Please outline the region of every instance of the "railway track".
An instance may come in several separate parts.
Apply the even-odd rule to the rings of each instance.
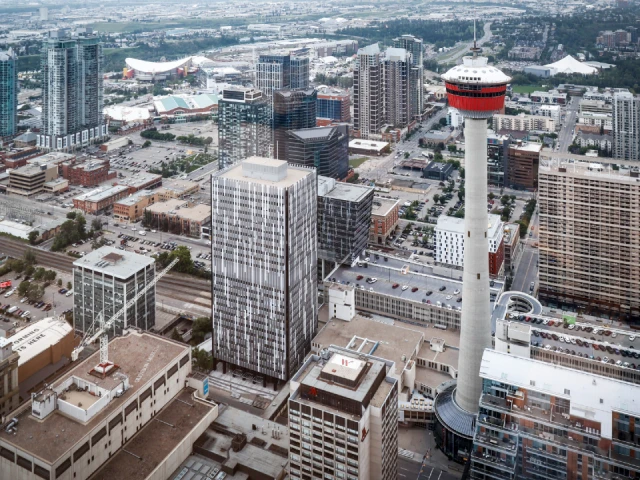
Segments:
[[[173,274],[168,274],[161,279],[156,286],[157,294],[178,300],[209,308],[211,307],[211,289],[210,282],[202,279]],[[0,237],[0,252],[14,258],[21,258],[29,247],[35,251],[39,264],[51,268],[67,273],[71,273],[73,269],[73,263],[76,259],[63,254],[41,250],[16,241]],[[204,297],[209,301],[199,300]]]

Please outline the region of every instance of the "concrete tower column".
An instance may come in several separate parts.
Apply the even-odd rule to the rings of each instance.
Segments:
[[[484,349],[491,347],[490,292],[488,249],[487,180],[487,118],[470,118],[465,116],[465,219],[464,258],[461,325],[459,365],[455,398],[457,404],[466,411],[473,414],[477,413],[482,386],[479,370]]]

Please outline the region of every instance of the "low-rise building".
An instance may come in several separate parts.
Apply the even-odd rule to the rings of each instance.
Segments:
[[[509,146],[507,161],[507,185],[512,188],[534,191],[538,189],[538,169],[542,148],[542,144],[517,142]]]
[[[117,173],[110,170],[110,163],[108,159],[106,160],[92,160],[84,163],[73,165],[69,165],[62,169],[64,178],[68,180],[71,185],[76,185],[88,187],[95,186],[117,177]]]
[[[117,180],[117,185],[126,186],[128,187],[128,193],[132,194],[140,190],[150,190],[159,187],[163,185],[163,180],[162,175],[145,172],[139,172],[128,177],[122,178]]]
[[[561,118],[561,109],[560,105],[543,104],[538,106],[535,110],[535,114],[539,116],[550,117],[555,123],[555,125],[559,125]]]
[[[374,196],[372,205],[371,218],[371,225],[369,233],[369,242],[374,244],[385,245],[389,237],[395,230],[398,224],[399,218],[399,200],[393,199],[389,199],[378,196]]]
[[[493,125],[492,127],[494,131],[506,130],[521,131],[530,131],[555,132],[556,128],[556,123],[554,119],[548,116],[536,115],[529,115],[522,113],[518,115],[507,115],[497,114],[493,116]]]
[[[56,194],[67,192],[69,189],[69,181],[63,178],[58,178],[47,182],[43,186],[43,191],[47,193]]]
[[[19,392],[19,382],[18,367],[19,355],[13,348],[13,340],[0,337],[0,387],[0,415],[4,418],[11,412],[17,408],[20,403]]]
[[[190,206],[188,201],[172,199],[165,202],[160,202],[152,204],[145,208],[145,224],[162,231],[167,231],[176,234],[184,234],[196,238],[201,238],[202,234],[202,227],[211,222],[211,206],[202,204],[198,204]]]
[[[603,133],[608,134],[612,133],[613,127],[613,113],[603,113],[585,112],[579,114],[577,118],[578,128],[585,126],[595,127],[591,131],[595,133]]]
[[[613,135],[607,134],[591,133],[579,131],[575,139],[575,143],[584,148],[593,148],[608,153],[612,151],[613,139]]]
[[[136,222],[142,219],[145,208],[159,201],[159,196],[157,191],[140,191],[115,202],[113,206],[113,214],[114,220],[125,223]]]
[[[145,425],[162,425],[162,431],[156,431],[154,436],[164,438],[172,447],[166,455],[179,465],[192,449],[194,439],[200,436],[217,415],[217,406],[200,400],[184,388],[191,370],[191,350],[189,346],[147,333],[133,331],[112,340],[108,346],[109,360],[118,366],[103,378],[92,375],[92,370],[99,362],[99,351],[77,365],[62,377],[32,396],[31,400],[11,413],[12,422],[0,431],[0,477],[10,479],[39,480],[43,479],[72,480],[86,480],[120,451],[122,446],[135,436],[140,436]],[[119,464],[127,471],[127,478],[144,478],[157,467],[165,468],[165,457],[158,458],[151,448],[139,451],[138,458],[131,456],[131,450],[120,458]],[[178,439],[166,437],[166,427],[173,419],[165,417],[164,423],[150,421],[155,418],[162,418],[162,411],[174,411],[178,418],[174,431],[181,434],[186,424],[189,435],[179,435]],[[145,469],[145,477],[139,476],[144,457],[152,460]],[[188,415],[177,415],[180,409],[188,410]],[[135,468],[128,463],[129,457],[137,462]],[[120,471],[109,478],[123,478]],[[130,442],[127,449],[132,449],[135,442]],[[183,400],[172,405],[174,399]],[[105,478],[98,473],[96,478]]]
[[[197,95],[172,95],[154,100],[154,107],[158,116],[163,117],[169,117],[184,120],[191,117],[211,118],[211,116],[217,113],[219,96],[216,94],[210,94],[204,93]]]
[[[564,105],[568,102],[568,95],[566,92],[562,93],[554,90],[547,92],[543,91],[535,91],[530,94],[530,98],[532,102],[537,103],[542,103]]]
[[[455,169],[453,164],[449,163],[432,161],[424,168],[422,176],[429,179],[440,181],[447,181]]]
[[[119,200],[126,197],[129,193],[129,187],[120,185],[104,189],[98,189],[88,192],[72,199],[74,207],[81,210],[86,213],[93,214],[101,213],[111,209],[112,206]]]
[[[199,183],[191,181],[179,179],[164,179],[160,188],[154,190],[158,195],[158,201],[164,202],[173,199],[182,199],[199,191],[200,187]]]
[[[384,153],[390,153],[390,144],[387,142],[359,139],[354,139],[349,142],[349,153],[355,155],[355,154],[380,156]]]
[[[436,246],[435,255],[436,262],[443,265],[454,266],[462,269],[464,265],[464,243],[465,235],[464,218],[441,215],[438,219],[435,231],[435,242]],[[504,224],[498,215],[489,214],[487,235],[489,248],[489,273],[493,276],[501,276],[504,272]]]
[[[9,172],[9,183],[6,190],[8,194],[30,197],[38,194],[44,192],[44,184],[57,178],[58,176],[58,170],[57,165],[47,163],[39,164],[33,163],[17,168]]]

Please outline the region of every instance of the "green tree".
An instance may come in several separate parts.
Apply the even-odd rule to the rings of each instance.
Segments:
[[[439,119],[439,124],[444,127],[445,126],[447,126],[448,122],[446,117],[443,117]]]
[[[91,229],[97,232],[102,230],[102,222],[97,218],[93,220],[91,224]]]
[[[70,212],[68,212],[66,216],[68,219],[72,220],[76,218],[76,212],[72,211]]]
[[[35,244],[40,234],[39,231],[35,230],[30,232],[29,231],[28,237],[29,243],[33,245]]]
[[[43,278],[44,276],[45,281],[49,282],[53,282],[55,279],[57,275],[57,274],[55,271],[51,270],[47,270],[44,275]]]
[[[57,286],[60,287],[62,287],[63,282],[61,278],[58,278],[57,282]]]
[[[19,284],[18,289],[18,294],[23,297],[27,296],[31,283],[28,281],[23,281]]]
[[[192,356],[194,365],[198,370],[208,372],[213,368],[213,358],[212,354],[208,353],[207,351],[196,348],[193,352]]]
[[[33,301],[37,301],[41,299],[44,295],[44,287],[41,286],[36,284],[32,283],[29,287],[27,295],[28,299]]]
[[[178,328],[174,328],[171,335],[171,338],[174,340],[182,342],[183,340],[182,336],[179,333],[177,329]]]
[[[28,248],[25,252],[23,256],[23,260],[25,263],[25,265],[35,265],[37,262],[37,258],[35,253],[32,248]]]
[[[66,285],[67,290],[71,290],[72,288],[72,284],[69,280]]]
[[[447,146],[447,148],[450,152],[454,152],[454,154],[457,150],[457,146],[455,144],[451,144]]]
[[[494,192],[490,192],[488,195],[488,197],[491,201],[492,200],[495,198],[495,194],[492,193]]]
[[[212,321],[210,317],[201,317],[196,319],[193,323],[192,328],[192,344],[198,345],[204,341],[207,333],[213,333]]]
[[[45,273],[45,269],[41,267],[40,267],[36,269],[34,273],[33,278],[36,281],[40,281],[44,279]]]
[[[24,273],[26,277],[30,277],[34,274],[35,270],[35,268],[33,265],[29,265],[24,269]]]
[[[510,203],[510,199],[508,195],[503,195],[501,198],[501,202],[504,207]]]
[[[438,194],[434,194],[433,199],[434,203],[438,203],[440,198],[440,195]]]
[[[145,140],[145,142],[143,143],[141,148],[146,148],[150,147],[152,143],[151,142],[150,140]]]
[[[25,264],[22,260],[16,259],[10,261],[9,265],[12,271],[13,271],[19,274],[23,272],[25,268]]]
[[[191,273],[193,269],[193,261],[191,258],[191,253],[189,249],[185,246],[179,246],[174,250],[170,253],[169,257],[171,262],[174,258],[179,258],[179,262],[175,265],[174,270],[178,272],[185,273]]]

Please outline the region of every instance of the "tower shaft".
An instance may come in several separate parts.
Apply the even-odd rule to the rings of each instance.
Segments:
[[[465,171],[466,175],[465,186],[465,235],[461,326],[459,368],[457,380],[456,401],[461,408],[471,413],[477,413],[482,386],[482,381],[478,374],[484,349],[491,346],[491,320],[489,296],[490,281],[489,276],[488,245],[487,233],[488,229],[487,210],[487,150],[486,146],[487,132],[487,118],[466,118],[465,120]]]

